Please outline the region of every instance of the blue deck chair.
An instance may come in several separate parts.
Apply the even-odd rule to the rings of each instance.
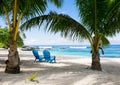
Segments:
[[[56,62],[56,57],[55,56],[51,56],[49,51],[48,50],[44,50],[43,52],[43,56],[44,56],[46,62],[48,62],[52,63],[52,61]]]
[[[44,57],[39,55],[37,50],[33,49],[35,50],[32,50],[33,54],[35,58],[35,61],[41,61],[45,58]]]

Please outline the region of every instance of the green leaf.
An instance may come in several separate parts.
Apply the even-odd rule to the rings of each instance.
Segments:
[[[27,79],[31,81],[34,81],[36,77],[38,74],[38,72],[36,72],[29,77]]]

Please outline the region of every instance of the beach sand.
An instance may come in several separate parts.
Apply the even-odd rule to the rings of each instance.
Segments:
[[[0,85],[120,85],[120,58],[101,58],[101,64],[103,69],[102,73],[101,71],[95,71],[90,69],[91,63],[91,58],[81,57],[77,57],[61,56],[57,55],[56,58],[57,62],[52,64],[44,62],[34,62],[34,58],[35,59],[31,52],[21,51],[19,50],[20,57],[21,61],[21,66],[20,64],[21,69],[21,73],[17,74],[10,74],[4,73],[5,68],[5,64],[4,62],[7,58],[7,50],[0,49]],[[29,81],[28,78],[31,75],[35,73],[36,72],[38,72],[38,74],[33,82]]]

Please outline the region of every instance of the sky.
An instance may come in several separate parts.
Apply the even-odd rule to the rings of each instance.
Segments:
[[[29,44],[42,45],[72,45],[70,44],[75,45],[80,45],[80,43],[78,42],[73,41],[68,38],[65,38],[61,37],[59,33],[55,34],[43,31],[45,30],[41,28],[40,30],[36,29],[29,31],[26,32],[27,38],[25,40],[25,44]],[[45,14],[49,13],[50,10],[51,12],[51,10],[56,12],[59,13],[69,14],[70,17],[71,15],[71,17],[76,19],[78,18],[77,11],[77,10],[73,1],[75,0],[68,1],[70,0],[65,0],[65,2],[63,4],[61,8],[56,8],[53,4],[49,4],[49,5]]]
[[[25,30],[26,38],[25,40],[24,38],[24,44],[27,45],[89,45],[89,44],[88,40],[84,40],[80,42],[71,40],[69,38],[65,38],[61,37],[59,33],[55,34],[47,32],[44,32],[46,31],[42,28],[38,29],[37,27],[30,30],[26,31]],[[76,20],[79,21],[78,13],[77,9],[75,5],[75,1],[74,3],[75,0],[64,0],[64,2],[61,8],[56,8],[53,4],[49,4],[49,5],[45,13],[45,14],[49,13],[50,10],[55,11],[58,13],[61,13],[66,14],[70,16]],[[120,33],[118,34],[115,35],[117,36],[110,38],[109,39],[111,44],[120,44]],[[0,22],[0,26],[4,25],[4,23],[2,22]],[[2,21],[2,18],[0,18],[0,21]]]

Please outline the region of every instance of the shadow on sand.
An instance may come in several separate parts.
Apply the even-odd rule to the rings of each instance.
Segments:
[[[98,85],[99,82],[99,85],[105,84],[109,83],[104,80],[107,79],[109,79],[107,80],[113,84],[111,85],[116,85],[116,82],[112,81],[111,78],[112,77],[107,78],[106,75],[118,75],[118,73],[113,72],[115,71],[109,72],[112,70],[117,70],[117,72],[120,72],[120,69],[119,70],[116,68],[120,68],[120,67],[120,63],[113,62],[118,65],[116,66],[115,66],[111,63],[102,63],[103,70],[102,72],[96,71],[94,71],[90,69],[87,68],[91,66],[90,65],[86,65],[78,63],[68,62],[67,63],[67,58],[65,58],[66,60],[66,62],[63,62],[62,59],[60,61],[59,59],[57,63],[52,63],[52,64],[44,62],[34,62],[34,60],[21,60],[21,73],[17,74],[10,74],[4,73],[5,65],[4,60],[0,58],[0,85],[4,84],[9,85],[17,85],[17,83],[20,83],[26,85],[40,85],[38,84],[45,85],[78,85],[83,82],[84,85],[88,85],[88,82],[89,84],[90,85]],[[36,76],[35,81],[39,81],[38,82],[34,82],[26,81],[26,79],[32,74],[34,73],[37,72],[39,73],[37,77]],[[94,83],[89,82],[85,81],[87,82],[83,81],[87,79],[92,79],[88,81],[94,81]],[[113,67],[113,69],[108,69],[109,67]]]

